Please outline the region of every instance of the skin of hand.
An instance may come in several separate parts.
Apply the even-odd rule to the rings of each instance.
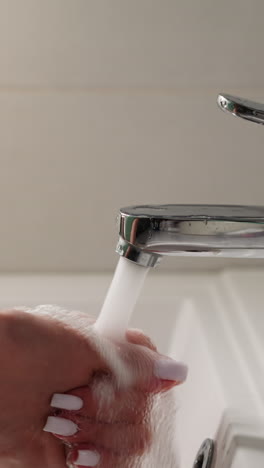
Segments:
[[[0,468],[66,468],[66,454],[69,466],[95,466],[106,468],[125,466],[121,459],[125,456],[134,457],[146,450],[151,438],[151,432],[146,415],[151,408],[150,395],[166,390],[179,382],[153,376],[154,362],[160,358],[150,340],[140,332],[130,331],[127,335],[127,342],[111,344],[115,349],[115,353],[122,356],[122,361],[126,367],[136,366],[135,380],[130,382],[129,387],[124,387],[124,383],[116,378],[115,371],[104,353],[99,352],[94,335],[89,332],[92,328],[92,321],[85,313],[69,311],[53,306],[41,306],[35,309],[15,310],[5,310],[0,312],[0,337],[2,348],[0,358],[1,374],[0,397]],[[43,429],[50,415],[76,424],[79,430],[71,436],[53,435]],[[51,409],[51,400],[53,395],[61,395],[66,393],[81,398],[83,407],[78,410]],[[90,465],[78,464],[79,454],[86,455],[87,451],[95,452],[101,458]],[[109,386],[109,392],[112,396],[110,404],[108,398],[98,398],[101,382]]]

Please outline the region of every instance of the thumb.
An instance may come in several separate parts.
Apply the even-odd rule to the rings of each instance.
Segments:
[[[143,391],[150,392],[157,392],[166,390],[185,381],[187,374],[187,366],[168,357],[160,354],[156,350],[156,348],[148,337],[138,330],[130,330],[127,332],[126,339],[118,342],[114,341],[107,337],[100,335],[94,329],[94,337],[93,344],[98,353],[106,364],[114,378],[116,389],[122,390],[130,388],[136,388]]]
[[[158,353],[156,348],[149,337],[139,330],[133,330],[131,329],[127,331],[126,337],[128,343],[120,348],[122,358],[130,372],[133,376],[135,385],[145,391],[157,393],[158,392],[165,391],[176,385],[180,384],[186,380],[188,371],[187,367],[184,363],[175,361],[175,360]]]
[[[135,385],[145,391],[153,393],[162,392],[182,383],[187,379],[188,369],[185,364],[151,350],[140,345],[134,345],[130,353],[128,361],[128,367],[130,368],[135,380]]]
[[[159,354],[155,345],[150,338],[146,335],[140,330],[136,329],[128,329],[126,335],[127,341],[131,343],[143,346],[155,352],[157,356],[156,357],[154,367],[154,377],[151,381],[151,386],[150,384],[147,391],[154,392],[161,392],[166,391],[175,386],[185,381],[187,376],[188,371],[186,365],[180,362],[175,361],[165,356]]]

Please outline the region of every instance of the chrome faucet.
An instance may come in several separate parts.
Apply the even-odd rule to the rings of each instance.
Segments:
[[[230,113],[235,116],[260,124],[264,125],[264,104],[259,103],[249,100],[229,95],[230,94],[219,94],[217,100],[219,107],[223,110]]]
[[[264,258],[264,207],[252,206],[203,205],[148,205],[144,206],[135,206],[121,209],[119,216],[119,240],[116,251],[121,255],[145,267],[154,267],[164,255],[188,256],[231,257],[248,258]]]
[[[264,207],[259,206],[221,205],[181,205],[151,205],[133,206],[120,209],[119,218],[119,239],[116,250],[120,255],[144,267],[155,267],[164,255],[189,256],[256,258],[264,258]],[[264,124],[264,105],[221,93],[218,97],[218,104],[223,110],[245,119]]]

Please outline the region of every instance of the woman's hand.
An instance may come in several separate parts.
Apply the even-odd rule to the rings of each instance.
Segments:
[[[47,420],[48,430],[56,434],[69,447],[67,460],[70,467],[96,466],[102,468],[134,467],[136,462],[150,447],[152,439],[151,414],[153,401],[156,393],[165,391],[186,378],[186,367],[178,364],[157,354],[156,349],[147,337],[140,332],[131,330],[127,332],[127,343],[119,344],[115,360],[122,360],[133,375],[134,383],[127,385],[118,381],[113,372],[109,373],[104,372],[98,373],[92,378],[89,386],[73,390],[66,395],[55,395],[51,405],[58,408],[69,408],[55,411],[53,416]],[[108,344],[108,349],[116,345]]]
[[[66,468],[65,452],[68,452],[68,464],[72,466],[125,467],[128,460],[139,455],[148,448],[151,440],[151,429],[149,419],[153,395],[174,385],[185,378],[186,370],[171,360],[167,361],[156,353],[154,347],[145,336],[137,332],[129,332],[127,337],[129,342],[115,343],[100,339],[93,331],[90,320],[86,314],[66,311],[50,306],[43,306],[31,311],[3,311],[0,316],[0,334],[2,349],[0,358],[1,372],[0,399],[0,467],[7,468]],[[67,408],[70,403],[69,395],[74,395],[74,410],[60,409],[54,410],[51,418],[47,418],[50,412],[50,403],[54,406],[65,406],[65,391],[68,396]],[[47,432],[57,433],[56,438]],[[91,458],[88,466],[87,457]]]
[[[0,468],[7,468],[49,468],[65,468],[65,454],[63,446],[49,434],[42,431],[50,409],[51,396],[54,392],[62,393],[72,388],[82,386],[87,384],[94,370],[102,367],[103,363],[99,356],[91,347],[88,339],[78,331],[77,326],[82,323],[89,327],[89,319],[86,314],[66,312],[54,307],[44,307],[28,312],[14,310],[0,312],[0,340],[1,344],[0,363],[1,374],[0,387]]]

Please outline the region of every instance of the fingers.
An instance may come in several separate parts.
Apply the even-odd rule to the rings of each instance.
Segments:
[[[82,466],[90,467],[103,466],[105,456],[102,456],[102,451],[100,454],[96,449],[96,448],[89,444],[87,444],[82,446],[81,445],[77,448],[72,449],[68,451],[66,462],[68,467],[71,468],[84,467]]]
[[[73,448],[67,450],[67,464],[68,468],[82,468],[86,467],[109,468],[126,468],[134,466],[134,457],[129,455],[120,454],[116,454],[112,452],[106,451],[96,447],[91,444],[79,444]]]
[[[99,445],[100,448],[116,454],[138,455],[142,455],[149,444],[151,439],[150,430],[144,423],[136,425],[125,423],[120,423],[106,424],[102,422],[98,422],[90,421],[86,418],[82,419],[74,417],[77,432],[73,435],[65,436],[57,434],[53,434],[65,443],[73,445],[88,442],[94,445]],[[74,423],[70,426],[70,430],[74,430]],[[64,420],[68,424],[72,420]]]
[[[74,416],[80,419],[88,418],[89,420],[100,421],[106,424],[117,423],[117,422],[133,424],[138,424],[145,420],[150,410],[148,398],[146,394],[135,389],[124,392],[115,393],[109,405],[108,399],[102,399],[94,392],[93,385],[72,390],[66,394],[55,394],[52,399],[51,405],[53,409],[53,416],[57,416],[65,418]],[[113,393],[112,388],[109,388],[109,393]]]
[[[151,436],[149,426],[149,416],[150,412],[149,403],[145,394],[139,392],[133,391],[121,394],[113,400],[111,405],[101,407],[91,387],[84,387],[75,390],[65,395],[56,394],[52,401],[52,406],[59,406],[48,419],[47,423],[44,430],[52,433],[66,444],[77,444],[89,442],[91,444],[96,445],[105,450],[120,454],[125,452],[130,455],[141,454],[149,444]]]

